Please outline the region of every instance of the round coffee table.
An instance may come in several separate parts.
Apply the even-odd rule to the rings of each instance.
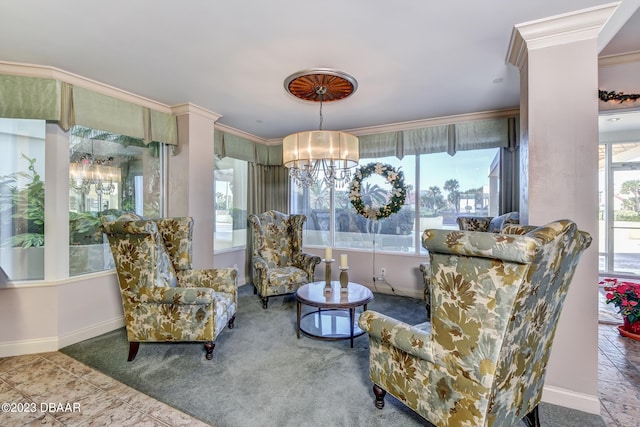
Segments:
[[[319,339],[332,341],[350,339],[351,348],[353,348],[353,339],[365,333],[357,325],[355,319],[356,308],[363,306],[363,310],[367,310],[367,304],[374,299],[373,294],[369,289],[357,283],[349,282],[346,292],[341,290],[339,281],[332,281],[331,286],[327,287],[324,281],[305,284],[296,291],[297,305],[297,335],[299,339],[301,332],[308,336]],[[319,309],[302,315],[302,304]]]

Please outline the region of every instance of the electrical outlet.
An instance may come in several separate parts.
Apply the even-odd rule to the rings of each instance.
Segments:
[[[381,276],[384,277],[386,276],[386,268],[382,267],[384,268],[381,268]]]

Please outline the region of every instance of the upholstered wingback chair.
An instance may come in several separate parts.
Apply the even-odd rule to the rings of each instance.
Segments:
[[[591,244],[591,237],[569,220],[560,220],[532,230],[523,235],[439,230],[424,230],[423,239],[430,256],[432,303],[431,322],[412,326],[371,310],[364,312],[359,318],[359,326],[370,335],[370,372],[378,409],[384,406],[384,396],[387,391],[436,426],[511,426],[524,418],[531,425],[539,426],[537,406],[541,398],[546,370],[557,323],[566,294],[581,254]]]
[[[251,265],[254,293],[259,293],[265,310],[268,305],[268,297],[289,294],[296,291],[300,286],[313,281],[315,268],[317,264],[321,261],[320,257],[302,251],[303,225],[306,219],[306,215],[289,215],[276,211],[271,210],[261,214],[255,214],[248,216],[252,228],[251,235],[252,250]]]
[[[107,235],[115,263],[125,317],[127,334],[130,345],[128,360],[132,361],[136,357],[140,342],[186,341],[205,342],[206,358],[210,360],[215,346],[214,341],[226,325],[233,329],[237,304],[237,270],[233,268],[195,270],[191,268],[192,248],[191,238],[193,218],[166,218],[155,221],[142,219],[134,215],[126,214],[114,221],[101,223],[102,231]]]

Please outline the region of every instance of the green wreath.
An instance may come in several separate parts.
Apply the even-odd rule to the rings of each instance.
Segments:
[[[350,185],[349,200],[358,213],[368,219],[378,220],[386,218],[400,210],[405,202],[407,189],[404,182],[404,175],[402,171],[396,170],[392,165],[379,163],[370,163],[357,169],[353,180]],[[373,174],[381,175],[392,186],[390,198],[387,204],[378,208],[372,206],[366,205],[362,199],[362,181]]]

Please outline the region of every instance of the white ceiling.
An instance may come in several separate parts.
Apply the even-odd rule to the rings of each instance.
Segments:
[[[517,69],[505,62],[512,29],[517,24],[609,3],[605,0],[554,0],[516,1],[511,0],[436,2],[409,0],[325,0],[318,4],[289,0],[252,1],[194,0],[183,2],[172,0],[112,0],[103,2],[80,0],[2,0],[0,7],[0,61],[49,65],[171,105],[189,102],[221,115],[220,123],[265,139],[280,138],[290,133],[319,127],[319,105],[302,101],[284,92],[283,81],[292,73],[312,67],[336,68],[352,75],[358,80],[358,89],[349,99],[324,105],[324,129],[343,130],[519,106],[519,77]],[[640,50],[640,12],[636,12],[600,54],[604,56]],[[639,7],[640,0],[623,0],[627,17]]]

